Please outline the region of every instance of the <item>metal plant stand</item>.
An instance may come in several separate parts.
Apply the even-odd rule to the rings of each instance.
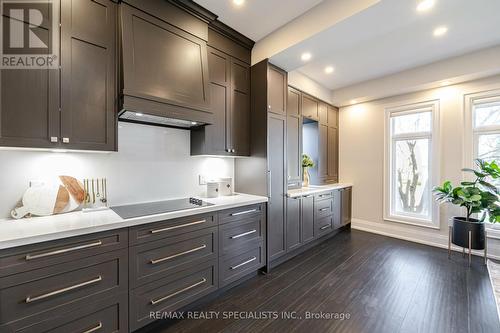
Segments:
[[[470,268],[472,257],[472,231],[468,231],[468,262]],[[448,250],[448,258],[451,259],[451,250],[453,226],[449,225]],[[484,255],[484,263],[486,266],[487,262],[487,232],[485,229]],[[462,256],[465,258],[466,253],[465,252],[466,250],[463,246],[462,251]]]

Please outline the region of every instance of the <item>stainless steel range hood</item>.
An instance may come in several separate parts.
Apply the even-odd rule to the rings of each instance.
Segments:
[[[206,123],[195,121],[185,120],[154,115],[149,114],[145,113],[123,110],[119,115],[119,121],[129,122],[143,124],[148,125],[170,127],[185,129],[190,129],[194,127],[198,127],[206,125]]]

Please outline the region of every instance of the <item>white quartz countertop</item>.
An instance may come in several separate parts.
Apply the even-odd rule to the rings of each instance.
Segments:
[[[244,194],[234,194],[236,195],[213,198],[199,198],[214,205],[209,206],[177,211],[128,219],[123,219],[110,209],[100,211],[88,212],[84,212],[80,211],[45,217],[36,217],[17,220],[8,219],[0,220],[0,249],[4,249],[70,237],[139,225],[160,221],[232,208],[265,202],[269,201],[267,197]]]
[[[354,184],[346,183],[334,183],[336,184],[320,185],[315,185],[307,187],[303,187],[299,189],[296,189],[288,190],[287,195],[289,197],[296,197],[314,194],[331,190],[341,189],[343,188],[352,187],[353,185]]]

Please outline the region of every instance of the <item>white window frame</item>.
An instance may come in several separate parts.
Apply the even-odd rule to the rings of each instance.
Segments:
[[[489,134],[500,134],[500,125],[488,126],[487,127],[475,128],[474,119],[474,108],[476,104],[494,102],[500,102],[500,90],[493,90],[491,91],[465,95],[465,111],[464,113],[465,117],[464,121],[465,127],[465,139],[464,146],[465,150],[464,159],[464,165],[470,168],[474,168],[474,161],[477,157],[477,149],[478,139],[480,135]]]
[[[395,106],[389,106],[385,108],[385,126],[384,163],[384,220],[387,221],[407,224],[436,229],[440,229],[439,210],[439,205],[433,200],[431,191],[432,187],[439,183],[439,146],[440,142],[439,129],[439,100],[422,102],[416,102]],[[393,197],[391,193],[393,186],[394,179],[393,174],[395,159],[392,154],[396,140],[406,139],[404,138],[424,139],[430,139],[429,156],[429,191],[428,195],[430,200],[431,219],[429,220],[409,214],[399,215],[392,214],[391,209]],[[427,111],[431,112],[431,132],[404,134],[393,136],[391,134],[391,116],[395,114],[401,115],[417,113]]]

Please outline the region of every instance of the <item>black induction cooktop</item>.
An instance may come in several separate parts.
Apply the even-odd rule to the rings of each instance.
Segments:
[[[202,207],[212,206],[213,204],[194,198],[184,198],[180,199],[152,202],[111,207],[111,210],[118,214],[121,218],[126,219],[171,212]]]

